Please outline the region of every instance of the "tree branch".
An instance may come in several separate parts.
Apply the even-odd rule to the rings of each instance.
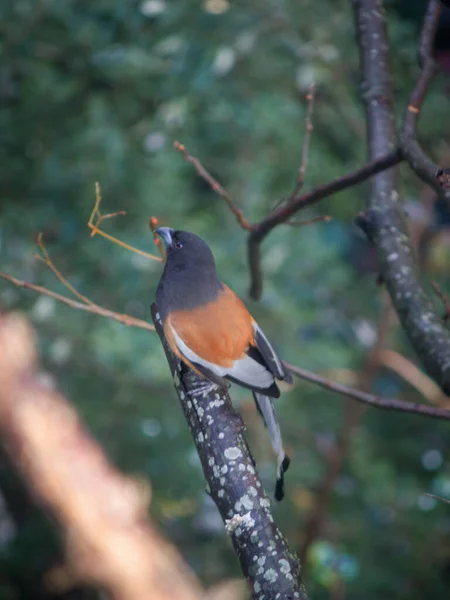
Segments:
[[[115,600],[198,600],[203,597],[203,592],[172,546],[160,537],[145,519],[150,496],[150,486],[122,475],[109,464],[96,442],[87,434],[70,404],[58,393],[45,388],[40,382],[36,364],[36,352],[31,328],[21,316],[0,317],[0,429],[3,446],[37,500],[50,511],[64,531],[67,564],[57,570],[64,575],[64,588],[82,581],[106,591]]]
[[[180,402],[196,446],[207,482],[207,489],[217,506],[240,562],[242,571],[249,582],[254,600],[273,599],[287,600],[296,598],[306,600],[306,590],[300,578],[300,565],[296,556],[289,549],[286,541],[274,522],[270,509],[270,502],[261,484],[255,467],[255,463],[243,434],[244,428],[241,418],[234,409],[227,391],[220,389],[196,397],[192,397],[192,391],[200,385],[204,384],[205,380],[183,365],[172,353],[165,338],[157,307],[152,304],[152,317],[166,355]]]
[[[371,180],[367,211],[359,219],[359,223],[377,248],[382,279],[386,284],[403,327],[412,345],[424,364],[426,369],[446,394],[450,394],[450,334],[437,315],[419,280],[403,212],[398,200],[398,193],[396,189],[396,173],[394,169],[390,169]],[[392,85],[389,63],[389,45],[386,32],[384,8],[382,0],[353,0],[363,76],[363,97],[366,106],[369,160],[375,160],[393,150],[396,146]]]
[[[259,299],[262,293],[263,283],[263,277],[261,269],[261,251],[260,246],[263,240],[276,226],[289,220],[295,213],[320,201],[336,193],[363,182],[374,175],[389,168],[403,160],[400,151],[394,150],[366,164],[357,170],[319,186],[295,197],[290,201],[278,207],[257,224],[253,226],[248,238],[248,255],[251,281],[250,286],[250,296],[255,299]]]
[[[439,419],[450,420],[450,410],[443,408],[437,407],[395,399],[386,398],[374,395],[328,379],[319,375],[290,364],[285,362],[288,369],[293,373],[300,378],[313,383],[325,389],[375,407],[386,410],[393,410],[403,412],[412,413]]]
[[[403,412],[411,412],[436,418],[449,419],[450,412],[443,409],[435,409],[426,405],[410,403],[394,399],[388,399],[371,395],[356,389],[328,379],[290,364],[286,363],[289,369],[299,377],[342,395],[370,404],[378,408],[396,410]],[[147,330],[154,331],[154,326],[143,320],[111,311],[97,305],[93,306],[86,305],[56,293],[44,287],[31,284],[5,273],[0,273],[0,277],[18,287],[32,290],[41,294],[46,295],[75,309],[95,314],[118,321],[125,325]]]
[[[450,199],[450,192],[445,192],[436,179],[436,174],[439,170],[438,166],[423,150],[416,137],[416,132],[422,106],[431,84],[440,69],[433,57],[433,43],[439,19],[441,8],[439,0],[429,0],[421,35],[419,54],[421,72],[404,113],[403,126],[401,137],[401,147],[405,157],[411,167],[420,178],[429,185],[440,195],[447,195]]]

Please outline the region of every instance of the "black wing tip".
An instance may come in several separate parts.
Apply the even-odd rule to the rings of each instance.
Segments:
[[[274,496],[277,501],[282,501],[284,497],[284,474],[288,469],[290,465],[291,460],[289,456],[285,455],[280,468],[280,472],[277,478]]]
[[[285,368],[283,379],[285,382],[291,385],[293,384],[293,377],[291,373]]]

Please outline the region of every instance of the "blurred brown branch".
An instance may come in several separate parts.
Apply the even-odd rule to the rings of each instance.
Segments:
[[[150,494],[150,487],[122,475],[110,465],[98,445],[87,433],[70,405],[58,392],[45,388],[39,380],[33,332],[27,321],[20,315],[0,317],[0,429],[3,446],[36,499],[55,517],[65,534],[67,564],[64,568],[67,582],[84,582],[107,591],[114,600],[194,600],[202,597],[201,589],[172,546],[160,537],[146,519],[146,515]]]

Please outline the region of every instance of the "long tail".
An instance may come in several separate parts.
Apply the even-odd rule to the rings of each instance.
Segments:
[[[290,463],[290,459],[286,454],[284,450],[280,428],[275,411],[272,398],[261,394],[257,392],[253,392],[253,394],[258,411],[262,417],[265,425],[268,431],[273,449],[277,457],[277,477],[275,489],[275,499],[281,501],[284,496],[284,474],[287,470]]]

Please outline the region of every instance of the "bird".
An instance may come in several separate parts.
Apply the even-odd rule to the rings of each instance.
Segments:
[[[280,359],[260,327],[236,293],[219,279],[213,254],[207,243],[193,233],[161,227],[155,230],[165,246],[165,265],[156,292],[156,302],[163,326],[164,334],[173,353],[185,364],[206,380],[204,385],[200,386],[198,392],[205,393],[215,386],[228,387],[230,382],[251,390],[258,410],[268,431],[273,449],[277,457],[277,476],[274,496],[279,502],[284,496],[284,475],[291,462],[285,451],[273,401],[281,395],[276,380],[292,384],[292,375]]]

